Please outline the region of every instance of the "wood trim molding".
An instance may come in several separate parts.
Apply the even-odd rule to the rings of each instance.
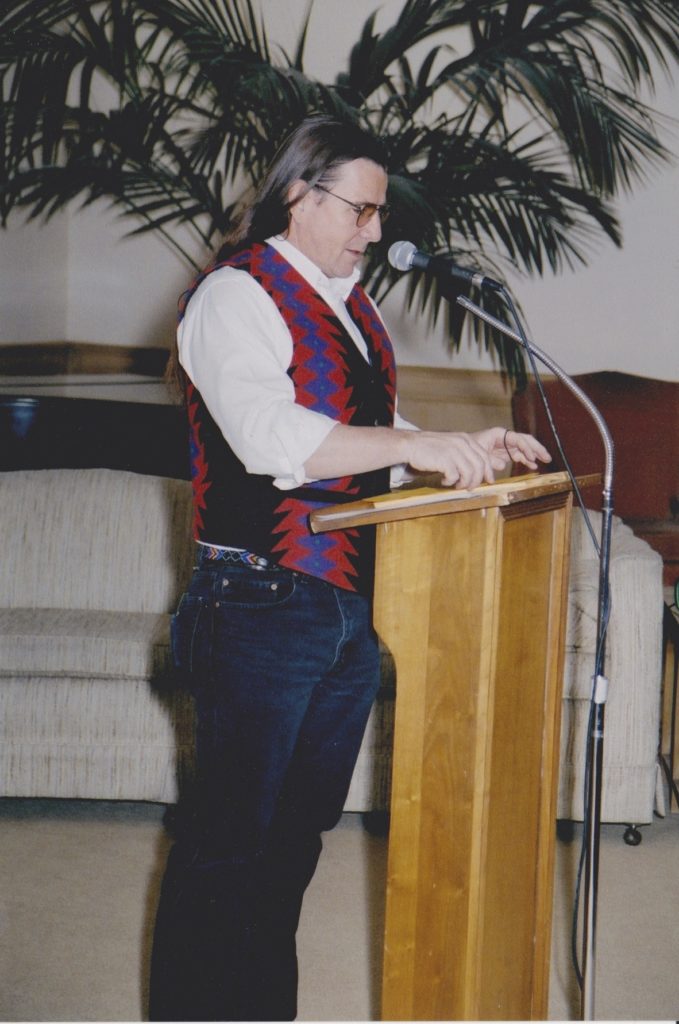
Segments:
[[[0,374],[10,376],[41,376],[83,374],[134,374],[156,377],[163,377],[169,353],[167,348],[101,344],[88,342],[53,341],[30,344],[0,344]]]

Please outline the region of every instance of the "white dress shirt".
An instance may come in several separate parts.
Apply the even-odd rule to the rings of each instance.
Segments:
[[[272,299],[249,273],[228,266],[209,273],[192,296],[178,330],[179,361],[200,394],[223,435],[249,473],[271,475],[279,489],[290,489],[310,481],[303,467],[338,421],[295,403],[294,385],[287,373],[293,355],[293,342],[286,324]],[[329,278],[292,244],[278,237],[267,240],[311,285],[332,308],[362,354],[367,359],[366,341],[349,315],[345,303],[359,275],[358,271],[348,278]],[[410,424],[398,417],[398,426],[414,429]]]

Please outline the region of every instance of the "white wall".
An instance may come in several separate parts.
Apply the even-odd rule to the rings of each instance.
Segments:
[[[24,223],[23,218],[17,217],[6,231],[0,230],[0,343],[52,340],[63,340],[67,339],[68,232],[69,218],[60,215],[46,226],[36,221]]]
[[[103,203],[85,210],[75,208],[55,218],[47,227],[23,226],[18,217],[0,237],[0,341],[84,340],[123,344],[168,345],[172,335],[177,297],[191,274],[163,241],[153,236],[124,238],[131,222],[118,219]],[[594,249],[588,267],[541,280],[508,279],[514,295],[523,308],[529,335],[570,373],[611,368],[666,379],[679,379],[679,164],[656,171],[650,183],[619,203],[625,247],[618,251],[602,237]],[[361,0],[315,0],[307,47],[307,70],[326,78],[342,67],[366,15],[378,4]],[[405,315],[400,300],[391,296],[384,309],[395,336],[398,357],[402,364],[491,369],[493,363],[470,342],[451,357],[442,329],[430,331],[419,315]],[[308,0],[258,0],[271,38],[291,53]],[[679,89],[660,80],[655,105],[666,113],[676,114]],[[377,26],[385,26],[403,0],[382,0]],[[669,143],[679,153],[677,137]],[[327,48],[332,38],[334,59]]]
[[[68,302],[68,320],[69,340],[150,346],[171,344],[176,318],[177,299],[193,278],[192,270],[164,240],[153,234],[125,238],[134,223],[115,214],[103,206],[71,215]]]

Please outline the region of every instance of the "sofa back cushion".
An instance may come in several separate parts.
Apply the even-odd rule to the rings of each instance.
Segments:
[[[191,485],[186,481],[106,469],[48,469],[0,472],[0,603],[3,607],[104,609],[120,611],[166,612],[173,610],[190,572],[194,552],[191,537]]]

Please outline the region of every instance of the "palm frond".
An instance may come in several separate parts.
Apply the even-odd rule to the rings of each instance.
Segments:
[[[612,201],[668,158],[659,116],[640,99],[642,89],[652,90],[656,71],[669,72],[679,62],[679,3],[665,0],[405,0],[391,25],[379,32],[376,12],[369,11],[343,72],[333,81],[318,81],[304,71],[304,55],[314,0],[308,0],[291,57],[271,43],[256,0],[4,0],[0,16],[0,77],[3,101],[0,117],[0,216],[5,224],[15,208],[48,217],[69,203],[108,200],[130,221],[134,233],[157,231],[171,242],[175,225],[189,226],[199,246],[213,246],[225,230],[242,195],[258,181],[284,136],[307,112],[322,111],[357,117],[384,137],[388,153],[393,217],[367,265],[367,282],[379,296],[394,287],[396,276],[384,259],[389,242],[404,237],[431,251],[450,253],[496,276],[509,266],[533,275],[586,262],[601,234],[619,245],[620,233]],[[440,282],[413,274],[408,298],[435,319],[444,311],[452,331],[459,332],[463,315]],[[514,349],[476,322],[473,335],[516,373]]]

